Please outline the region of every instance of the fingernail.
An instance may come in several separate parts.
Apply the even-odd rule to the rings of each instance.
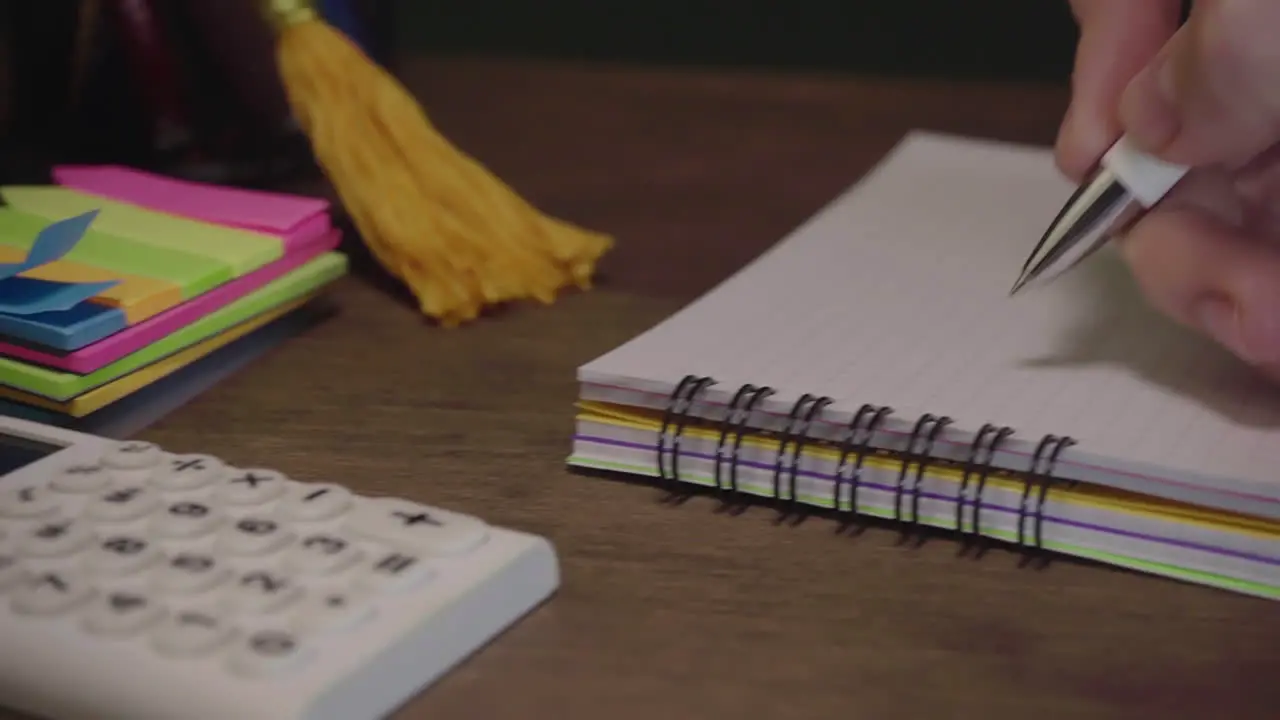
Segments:
[[[1204,333],[1248,363],[1257,365],[1274,363],[1280,360],[1280,322],[1264,311],[1246,315],[1237,304],[1218,298],[1213,298],[1202,302],[1197,308],[1196,316],[1199,327]]]
[[[1173,63],[1161,57],[1133,79],[1123,95],[1119,111],[1121,121],[1128,135],[1141,147],[1152,152],[1159,151],[1171,143],[1181,130],[1181,121],[1178,113]]]

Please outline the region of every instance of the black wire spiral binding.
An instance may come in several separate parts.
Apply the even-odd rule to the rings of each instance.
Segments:
[[[798,484],[799,466],[805,444],[809,440],[808,434],[812,424],[822,411],[834,401],[828,397],[817,397],[806,393],[799,398],[789,412],[787,424],[780,438],[774,466],[773,481],[773,497],[780,502],[785,501],[783,509],[774,523],[780,524],[792,517],[794,525],[800,523],[805,516],[798,501]],[[788,473],[788,492],[785,499],[781,493],[781,480],[784,472]]]
[[[706,376],[687,375],[674,388],[664,411],[661,426],[657,440],[657,467],[660,481],[667,491],[661,502],[666,503],[681,503],[690,495],[680,480],[678,466],[682,436],[688,421],[689,411],[693,403],[701,393],[716,382],[713,378]],[[664,461],[669,452],[670,458],[669,470]],[[676,428],[671,432],[673,423]]]
[[[983,425],[972,442],[964,468],[956,500],[956,514],[955,529],[962,537],[960,555],[967,554],[974,546],[985,542],[981,532],[981,512],[986,482],[992,469],[991,464],[1000,446],[1006,439],[1014,434],[1014,430],[1006,426],[1000,427],[988,423]],[[966,505],[971,503],[973,508],[971,515],[971,530],[966,534],[963,525],[963,512]],[[968,490],[970,479],[976,473],[976,487],[972,501],[968,501]],[[980,546],[976,555],[981,556],[984,550]]]
[[[924,413],[917,421],[907,442],[907,447],[903,454],[894,497],[894,520],[903,524],[899,543],[905,543],[919,524],[919,506],[923,480],[927,466],[932,457],[932,448],[936,441],[952,421],[950,417]],[[910,467],[913,462],[916,466],[911,488],[911,502],[912,516],[909,522],[903,516],[903,497],[906,491],[906,480]],[[919,439],[924,442],[917,451],[916,444]],[[918,543],[923,541],[923,536],[919,537]]]
[[[873,452],[872,439],[895,410],[891,407],[865,404],[854,414],[838,442],[839,457],[832,477],[832,508],[840,520],[837,534],[857,525],[859,533],[866,528],[858,498],[864,461]],[[740,490],[738,474],[743,442],[756,408],[776,392],[772,387],[747,383],[737,389],[719,422],[719,437],[714,458],[714,492],[721,502],[715,512],[739,514],[750,505],[750,495]],[[990,544],[982,529],[985,486],[994,468],[993,461],[1003,443],[1016,433],[1012,428],[988,423],[981,427],[969,446],[956,496],[954,531],[962,538],[961,556],[977,546],[979,558]],[[795,525],[806,517],[806,507],[799,499],[800,464],[814,424],[834,402],[833,398],[805,393],[790,407],[773,462],[772,497],[782,507],[775,524],[791,519]],[[1044,510],[1051,489],[1062,481],[1052,475],[1060,454],[1077,441],[1067,436],[1045,435],[1036,447],[1026,471],[1018,474],[1023,484],[1017,515],[1016,544],[1024,550],[1021,566],[1039,558],[1041,568],[1049,562],[1044,546]],[[901,456],[893,500],[893,519],[902,526],[901,544],[923,528],[919,512],[933,447],[954,422],[949,416],[924,413],[916,420]],[[659,483],[667,491],[662,503],[682,502],[696,492],[695,486],[681,481],[679,470],[680,448],[694,402],[718,381],[709,376],[687,375],[673,388],[663,412],[656,448]],[[965,528],[965,508],[971,507],[969,529]],[[847,505],[842,502],[846,484],[849,488]],[[905,510],[908,493],[910,497],[910,516]],[[925,539],[921,532],[917,545]]]
[[[1050,486],[1055,482],[1052,473],[1061,452],[1076,442],[1070,437],[1058,437],[1050,434],[1043,437],[1033,455],[1028,469],[1023,476],[1024,485],[1018,513],[1017,544],[1027,549],[1020,564],[1024,566],[1037,559],[1040,568],[1048,564],[1048,556],[1043,549],[1043,513]],[[1027,544],[1025,527],[1028,517],[1034,517],[1034,523],[1032,531],[1033,543]],[[1035,487],[1036,505],[1033,513],[1028,507],[1028,501]]]
[[[739,501],[738,472],[740,451],[747,424],[757,405],[775,392],[771,387],[745,384],[738,389],[730,403],[721,421],[721,431],[715,457],[714,476],[717,493],[721,500],[717,513],[731,511],[733,515],[740,514],[747,506]],[[722,466],[727,458],[728,462],[728,486],[722,483]],[[734,438],[731,446],[726,444],[731,433]]]
[[[847,427],[840,443],[840,454],[833,480],[833,508],[842,517],[836,533],[843,533],[856,523],[860,515],[858,505],[858,491],[861,480],[862,465],[871,448],[871,439],[884,420],[894,412],[893,408],[886,406],[877,407],[866,403],[855,414]],[[846,482],[850,486],[848,510],[841,510],[841,488]],[[865,525],[859,525],[857,533],[865,529]],[[855,459],[851,466],[849,461],[851,454]],[[846,474],[846,470],[851,467],[851,471]]]

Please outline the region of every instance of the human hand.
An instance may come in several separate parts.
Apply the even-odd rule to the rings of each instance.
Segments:
[[[1123,132],[1147,151],[1166,160],[1195,168],[1175,191],[1134,226],[1118,243],[1148,301],[1173,319],[1204,332],[1246,361],[1280,379],[1280,43],[1280,3],[1275,0],[1199,0],[1181,29],[1179,0],[1070,0],[1081,31],[1072,83],[1072,102],[1057,139],[1056,158],[1062,171],[1078,181]]]

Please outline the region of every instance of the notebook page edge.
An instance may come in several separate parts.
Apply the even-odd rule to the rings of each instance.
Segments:
[[[1171,474],[1168,467],[1100,455],[1078,445],[1064,449],[1055,464],[1054,478],[1064,482],[1083,482],[1186,503],[1280,520],[1280,497],[1274,485],[1254,483],[1226,476],[1188,473]],[[669,383],[634,378],[634,384],[626,387],[591,381],[583,384],[581,399],[653,411],[664,411],[672,388]],[[1015,473],[1027,473],[1041,438],[1014,435],[1005,440],[990,458],[989,467]],[[934,445],[934,458],[963,463],[979,428],[958,424],[948,426]],[[836,404],[825,408],[807,436],[837,443],[859,407]],[[702,393],[689,410],[689,417],[713,423],[722,422],[734,389],[713,386]],[[902,451],[916,418],[888,416],[868,445],[881,450]],[[745,425],[750,431],[778,432],[792,405],[791,401],[766,398]]]

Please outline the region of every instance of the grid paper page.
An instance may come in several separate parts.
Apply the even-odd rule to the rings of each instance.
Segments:
[[[713,375],[728,392],[746,382],[776,387],[778,403],[792,402],[804,392],[831,396],[845,413],[865,403],[893,405],[896,417],[911,420],[926,412],[952,416],[956,429],[972,433],[987,421],[1014,427],[1023,440],[1064,433],[1079,440],[1071,458],[1088,457],[1109,472],[1126,472],[1144,482],[1152,476],[1270,499],[1280,498],[1280,394],[1221,350],[1165,320],[1145,305],[1120,259],[1105,251],[1051,285],[1009,298],[1008,291],[1029,250],[1073,189],[1057,172],[1047,150],[914,133],[873,172],[754,263],[650,331],[581,368],[583,382],[661,381],[668,389],[689,373]]]

